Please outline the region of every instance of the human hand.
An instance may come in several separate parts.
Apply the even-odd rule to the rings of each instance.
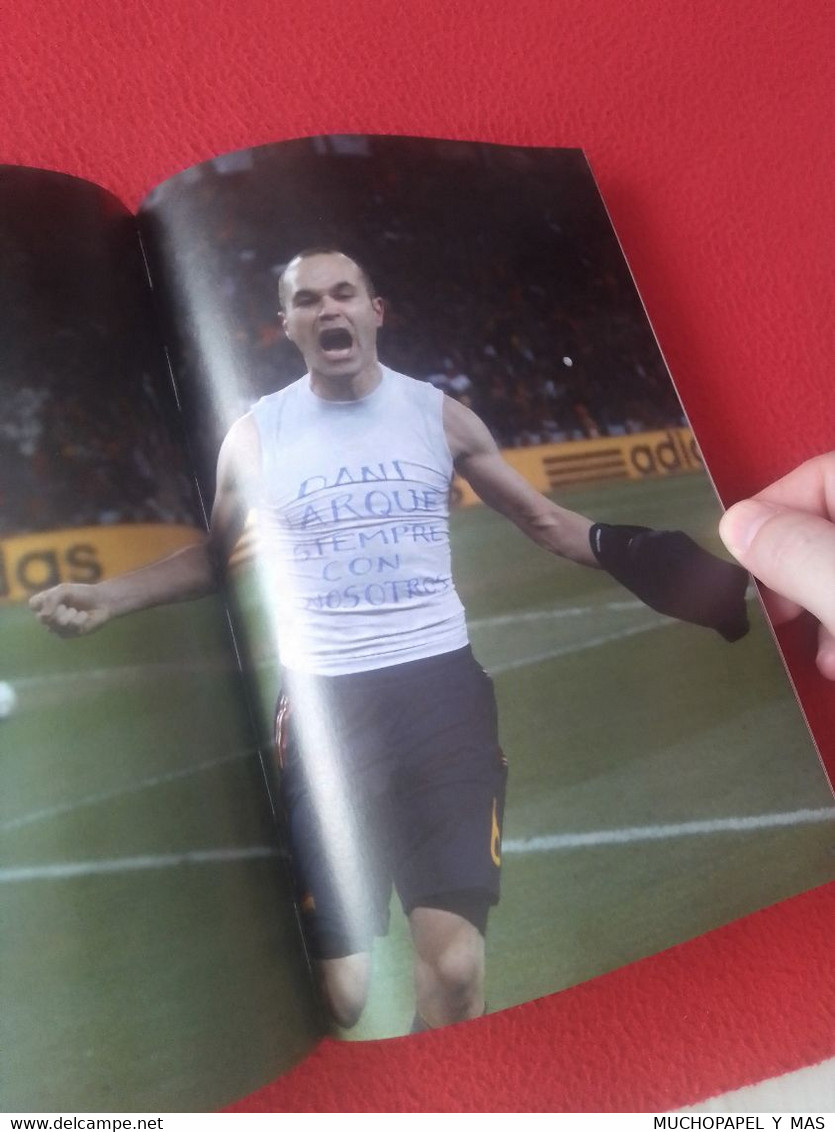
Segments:
[[[728,550],[768,588],[765,598],[770,613],[777,624],[798,616],[803,609],[810,611],[820,622],[817,667],[826,678],[835,680],[835,451],[808,461],[752,498],[733,505],[722,518],[719,531]]]
[[[31,596],[29,606],[43,625],[52,632],[63,637],[72,637],[87,634],[101,627],[112,615],[105,601],[100,587],[96,585],[63,583]]]

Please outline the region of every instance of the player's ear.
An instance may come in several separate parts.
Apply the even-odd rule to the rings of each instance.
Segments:
[[[378,296],[371,300],[372,306],[376,315],[376,325],[379,327],[383,325],[385,308],[384,300]]]
[[[279,309],[277,315],[279,326],[287,339],[292,342],[293,340],[292,336],[288,328],[288,322],[283,310]]]

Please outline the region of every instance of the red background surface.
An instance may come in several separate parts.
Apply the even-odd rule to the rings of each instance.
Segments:
[[[7,5],[0,17],[0,160],[56,169],[97,180],[134,205],[156,182],[192,163],[232,149],[310,133],[386,132],[523,144],[582,146],[586,150],[721,495],[729,503],[833,444],[833,196],[832,101],[833,16],[825,0],[809,0],[793,9],[777,0],[631,1],[504,0],[469,3],[311,0],[282,5],[266,0],[151,0],[123,5],[38,0]],[[829,886],[574,990],[475,1023],[416,1038],[360,1046],[325,1043],[294,1072],[241,1103],[249,1109],[450,1109],[655,1110],[685,1103],[835,1054],[835,974],[829,937],[835,921],[835,887]],[[813,671],[810,625],[783,634],[789,663],[826,761],[835,768],[835,693]]]

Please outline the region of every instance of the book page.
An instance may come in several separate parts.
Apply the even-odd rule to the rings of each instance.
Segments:
[[[134,614],[74,640],[47,632],[26,604],[31,595],[67,584],[67,609],[95,591],[95,584],[204,538],[169,374],[158,335],[135,220],[112,196],[88,183],[36,170],[4,168],[0,172],[0,338],[3,408],[0,423],[0,830],[3,919],[0,994],[3,1104],[10,1111],[194,1110],[226,1103],[272,1078],[310,1046],[314,1031],[309,980],[271,820],[223,604],[218,596]]]
[[[243,152],[195,168],[156,189],[140,216],[156,285],[171,313],[174,368],[207,507],[215,494],[219,449],[219,524],[237,540],[228,568],[264,742],[278,723],[273,789],[294,863],[299,906],[321,991],[338,1030],[353,1038],[391,1036],[495,1011],[589,979],[832,878],[832,796],[755,597],[729,565],[716,533],[718,504],[582,152],[361,136],[306,139]],[[641,577],[629,576],[632,553],[641,556]]]

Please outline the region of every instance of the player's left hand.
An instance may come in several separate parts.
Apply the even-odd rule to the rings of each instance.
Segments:
[[[649,606],[664,615],[713,629],[729,642],[737,641],[748,632],[749,626],[745,597],[749,576],[745,570],[706,551],[682,531],[658,531],[643,527],[599,524],[593,524],[590,533],[591,546],[596,559],[607,572]]]

